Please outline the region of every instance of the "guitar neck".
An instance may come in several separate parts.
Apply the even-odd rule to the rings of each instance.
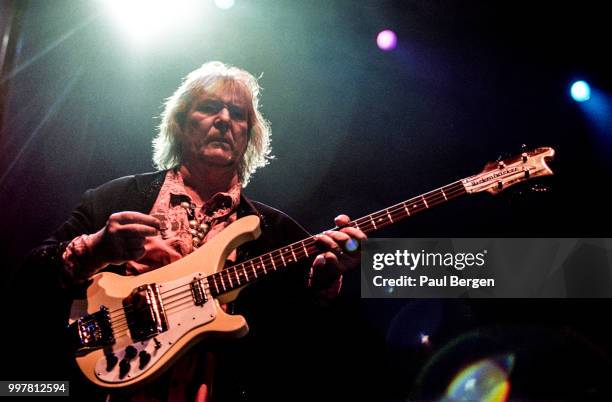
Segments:
[[[315,237],[312,236],[302,240],[257,257],[227,268],[208,277],[209,286],[212,296],[216,297],[262,278],[271,273],[282,270],[298,261],[312,257],[320,253],[320,249],[316,246]],[[467,193],[463,182],[466,180],[460,180],[448,185],[391,206],[387,208],[349,222],[347,226],[355,227],[367,234],[400,221],[422,211],[444,203]]]

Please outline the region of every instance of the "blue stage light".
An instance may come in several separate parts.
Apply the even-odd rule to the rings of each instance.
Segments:
[[[570,90],[571,95],[574,100],[578,102],[584,102],[590,99],[591,95],[590,85],[586,82],[581,80],[573,83]]]

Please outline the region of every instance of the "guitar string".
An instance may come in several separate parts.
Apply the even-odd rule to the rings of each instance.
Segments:
[[[165,311],[173,314],[190,309],[194,306],[193,305],[190,300],[187,300],[182,303],[178,305],[172,307]],[[129,333],[129,326],[127,322],[123,324],[113,328],[113,332],[116,338],[118,338]],[[185,305],[189,305],[189,307],[181,310],[175,310],[178,308]]]
[[[439,204],[449,199],[465,193],[465,189],[460,181],[455,183],[394,205],[388,208],[378,211],[367,216],[356,220],[349,223],[349,226],[363,227],[362,230],[369,231],[380,228],[376,226],[374,219],[378,219],[380,227],[384,227],[394,222],[393,216],[401,212],[398,220],[412,215],[404,209],[409,211],[408,204],[413,207],[413,213],[420,212],[431,207]],[[274,257],[273,253],[277,251],[282,260],[282,249],[291,250],[296,257],[294,261],[289,257],[290,263],[300,259],[307,255],[300,246],[297,251],[293,250],[293,246],[302,243],[304,247],[308,241],[308,248],[315,243],[314,239],[311,237],[271,252],[266,255],[266,259],[279,262],[279,265],[286,267],[285,261],[278,261],[278,257]],[[238,265],[230,267],[214,274],[209,275],[207,279],[213,276],[217,274],[222,278],[224,274],[230,283],[230,292],[234,286],[230,276],[230,269],[234,269],[234,273],[238,278],[237,269],[241,264],[243,271],[247,271],[245,267],[249,261],[254,268],[253,261],[259,259],[263,260],[263,256],[259,257],[246,261]],[[130,304],[116,310],[111,313],[124,312],[118,317],[111,318],[111,326],[115,325],[115,327],[122,325],[121,322],[125,319],[124,325],[129,325],[125,313],[129,312]],[[177,301],[191,298],[187,296],[163,305],[166,309],[172,309],[171,304]],[[191,284],[184,284],[159,294],[166,294],[171,291],[187,286],[191,287]],[[426,198],[427,194],[439,192],[435,197]],[[205,291],[210,290],[210,285],[208,279],[206,283],[209,287],[204,286]],[[381,218],[387,216],[388,220],[382,221]],[[246,282],[249,282],[248,275],[245,275]],[[224,287],[224,291],[227,292],[227,287]],[[447,192],[442,192],[445,187]],[[357,221],[362,221],[361,226]],[[142,309],[149,308],[145,305]],[[261,269],[260,273],[265,274]],[[458,187],[459,184],[461,188],[451,188]]]
[[[451,184],[399,203],[385,209],[373,213],[365,217],[359,218],[349,223],[349,227],[352,224],[357,227],[363,226],[366,223],[371,224],[370,217],[378,219],[386,215],[394,209],[393,214],[399,210],[405,210],[405,204],[416,204],[420,202],[430,194],[441,192],[428,201],[433,205],[437,205],[437,199],[452,197],[459,192],[459,194],[464,191],[464,187],[460,180]],[[315,243],[314,236],[294,243],[265,254],[265,258],[269,260],[274,260],[275,263],[278,262],[282,265],[282,257],[280,261],[272,255],[277,251],[279,255],[283,254],[281,249],[288,249],[294,251],[294,246],[303,243],[303,245],[309,247]],[[230,267],[216,273],[223,274],[227,276],[228,281],[233,281],[228,271],[232,269],[236,270],[238,266],[242,265],[245,272],[245,267],[250,262],[253,267],[253,261],[259,259],[263,259],[264,256],[260,256]],[[187,285],[180,285],[176,288],[169,289],[159,293],[162,295]],[[419,212],[430,207],[424,207],[413,212]],[[299,247],[297,252],[301,252],[303,247]],[[445,188],[451,191],[442,193]],[[122,309],[111,311],[111,314]],[[376,229],[375,225],[370,229]],[[452,189],[450,187],[460,187]],[[364,221],[360,224],[356,222]],[[246,279],[248,280],[248,274]]]
[[[367,232],[387,226],[397,220],[405,218],[448,200],[466,193],[465,188],[460,180],[451,184],[399,203],[387,208],[350,222],[347,226],[357,227]],[[315,245],[314,236],[273,251],[265,255],[265,259],[286,267],[287,266],[282,249],[290,250],[292,255],[296,255],[294,259],[288,256],[289,263],[293,263],[307,255],[303,249]],[[230,267],[205,277],[214,281],[213,276],[217,275],[222,279],[224,275],[230,284],[230,292],[235,286],[230,276],[232,269],[235,276],[239,278],[237,268],[241,266],[244,273],[245,284],[250,281],[246,272],[246,267],[249,262],[256,273],[258,269],[255,266],[254,261],[258,259],[264,262],[264,256],[261,256]],[[127,319],[126,314],[132,306],[130,304],[112,311],[108,314],[120,314],[111,319],[111,326],[115,323],[119,324],[122,319]],[[160,296],[167,293],[187,286],[191,287],[191,283],[178,286],[160,293]],[[265,261],[258,272],[265,275]],[[209,280],[205,280],[205,291],[210,290]],[[294,246],[302,243],[302,246],[294,250]],[[226,286],[222,286],[225,292],[229,291]],[[170,309],[170,304],[176,301],[171,301],[166,308]],[[409,205],[414,208],[411,214]],[[279,257],[273,256],[276,251]],[[237,279],[239,286],[241,286],[239,279]],[[376,220],[380,223],[377,227]]]
[[[173,294],[171,297],[175,297],[178,295],[188,292],[190,294],[181,298],[164,303],[164,308],[169,312],[174,306],[171,305],[177,302],[182,302],[180,305],[190,302],[192,298],[191,294],[190,289]],[[127,317],[122,317],[126,319],[122,324],[121,316],[120,318],[115,320],[115,322],[111,324],[114,325],[113,329],[120,328],[123,326],[129,326],[129,321],[128,323]],[[430,203],[433,206],[439,204],[442,200],[434,200],[430,199]],[[298,252],[296,256],[297,259],[301,259],[306,253]],[[205,292],[211,288],[209,284],[208,287],[204,286]],[[396,214],[397,210],[392,212],[389,208],[389,213]],[[449,192],[449,194],[445,197],[452,196],[456,195]],[[391,223],[390,221],[386,221],[383,225],[387,225]],[[182,285],[185,287],[191,285]],[[146,305],[143,309],[147,309]],[[419,211],[424,209],[422,207]],[[414,212],[418,212],[415,209]],[[246,278],[248,281],[248,276]],[[374,228],[374,226],[371,227]]]
[[[165,312],[175,314],[181,311],[185,311],[190,309],[194,306],[190,298],[185,298],[185,301],[177,305],[175,305],[167,309]],[[129,331],[129,326],[126,322],[124,324],[113,327],[113,332],[117,338],[127,334]],[[177,309],[188,304],[189,307],[178,310]]]
[[[405,212],[405,204],[413,205],[420,202],[430,194],[440,191],[440,193],[430,200],[426,200],[427,204],[431,204],[431,206],[438,205],[442,199],[447,200],[463,193],[466,190],[460,180],[454,183],[429,192],[373,213],[365,217],[359,218],[346,225],[360,228],[365,224],[371,225],[371,219],[378,219],[388,215],[388,211],[393,214],[399,211]],[[284,266],[283,259],[278,260],[279,257],[274,257],[273,253],[278,253],[279,256],[284,255],[282,251],[283,249],[301,253],[303,250],[303,246],[309,247],[315,244],[314,236],[305,239],[280,248],[261,256],[248,260],[236,265],[228,267],[214,274],[224,275],[228,282],[234,282],[230,275],[230,270],[234,269],[234,275],[239,266],[243,266],[243,271],[246,271],[246,265],[254,266],[253,261],[264,258],[278,263]],[[160,295],[174,290],[185,285],[180,285],[176,288],[170,289],[160,293]],[[430,208],[427,205],[426,207],[413,210],[415,213]],[[375,224],[370,227],[369,231],[377,229]],[[441,190],[448,187],[449,192],[442,193]],[[295,248],[296,245],[300,245],[301,242],[302,246]],[[401,219],[407,216],[400,216]],[[460,187],[451,189],[451,187]],[[248,282],[248,275],[246,278]]]
[[[436,205],[443,203],[439,196],[435,198],[425,199],[426,194],[432,193],[438,190],[433,191],[395,205],[380,211],[378,211],[366,217],[358,219],[349,223],[349,226],[360,227],[358,221],[362,221],[361,225],[363,230],[368,232],[374,230],[384,227],[394,222],[394,215],[397,219],[396,213],[403,208],[407,211],[406,215],[402,212],[398,219],[402,219],[411,216],[408,205],[409,202],[413,208],[413,213],[417,213]],[[294,262],[308,255],[306,248],[308,241],[308,249],[312,246],[314,242],[313,237],[299,242],[297,242],[285,247],[285,252],[289,249],[294,257],[293,261],[288,257],[289,263]],[[178,312],[193,308],[190,296],[185,296],[165,303],[166,311],[176,314]],[[237,269],[241,264],[246,284],[250,281],[246,270],[247,264],[249,261],[254,273],[256,279],[259,265],[255,266],[253,262],[259,258],[262,264],[263,270],[261,273],[266,274],[264,258],[265,257],[261,256],[228,268],[233,268],[239,286],[241,285]],[[458,184],[462,184],[460,180],[452,185],[446,186],[446,193],[441,187],[440,191],[446,202],[450,199],[466,193],[465,189],[462,185],[459,190],[450,188]],[[218,272],[220,277],[225,273],[230,284],[230,292],[234,286],[231,280],[231,273],[223,271]],[[267,254],[265,258],[275,262],[274,251]],[[283,258],[283,253],[282,249],[276,250],[283,261],[283,267],[287,266]],[[205,294],[211,288],[207,279],[204,286]],[[174,297],[189,291],[188,290],[176,293],[168,297]],[[301,243],[302,247],[298,249],[297,254],[293,247]],[[177,311],[176,309],[187,304],[189,307]],[[375,217],[381,227],[378,227],[374,221]],[[389,219],[382,220],[382,217],[386,214]],[[419,206],[419,202],[423,202],[424,208]],[[217,273],[205,277],[208,279]],[[182,300],[183,302],[177,305],[175,303]],[[301,253],[302,248],[305,250],[304,254]],[[183,285],[174,289],[178,288],[189,285]],[[228,291],[224,286],[224,292]],[[165,294],[173,290],[165,291]],[[221,294],[217,288],[217,294]],[[128,333],[127,331],[120,336]],[[413,199],[416,202],[412,203]],[[174,303],[174,306],[169,305]],[[123,309],[118,309],[117,312]],[[280,261],[278,261],[280,266]]]
[[[252,272],[253,271],[261,273],[264,265],[272,261],[280,263],[278,265],[286,266],[279,257],[275,257],[273,253],[277,252],[279,256],[288,252],[283,253],[282,249],[290,250],[294,253],[296,253],[301,257],[297,259],[303,258],[306,253],[304,253],[304,248],[310,248],[315,244],[315,240],[311,237],[284,247],[280,249],[272,251],[264,256],[257,257],[234,266],[229,267],[216,273],[224,276],[230,283],[230,290],[235,286],[233,282],[232,275],[236,277],[236,281],[240,287],[241,286],[240,277],[242,277],[245,282],[249,282],[252,280],[249,276],[247,268],[250,264]],[[417,202],[423,202],[417,199],[422,197],[420,196],[372,214],[370,215],[373,219],[380,220],[383,216],[386,217],[390,214],[396,215],[397,209],[405,209],[409,205],[403,205],[410,201],[415,200],[414,205],[418,205]],[[349,223],[349,225],[354,224],[354,226],[358,226],[358,221],[361,220],[366,221],[361,223],[362,227],[366,222],[370,227],[365,230],[376,228],[368,218],[361,218]],[[191,286],[191,284],[184,284],[174,288],[159,293],[163,295],[176,290],[187,286]],[[439,200],[442,201],[438,194],[438,199],[430,198],[430,204],[437,205]],[[446,198],[453,197],[456,193],[456,191],[446,193]],[[259,264],[255,265],[254,261],[259,259],[263,264]],[[420,208],[419,210],[413,209],[413,213],[430,207]],[[288,258],[289,262],[295,262],[289,256]],[[387,222],[383,222],[383,226],[389,223]],[[294,247],[301,243],[301,247]],[[114,312],[121,311],[121,309],[113,311]],[[242,269],[242,274],[238,271]],[[227,287],[223,290],[227,292]],[[129,305],[124,307],[125,310]],[[263,272],[265,274],[267,270]],[[257,268],[261,266],[262,268]]]
[[[401,210],[400,220],[411,215],[404,209],[409,209],[408,204],[413,207],[413,213],[417,213],[436,205],[448,200],[466,192],[461,182],[455,182],[455,183],[400,203],[358,219],[349,223],[349,226],[359,226],[358,221],[363,221],[360,226],[364,226],[364,230],[369,231],[380,228],[371,220],[378,220],[381,228],[394,222],[393,216]],[[249,262],[254,271],[257,272],[260,265],[255,266],[254,261],[259,259],[265,266],[265,260],[276,261],[285,268],[286,264],[281,264],[282,261],[272,255],[277,251],[280,257],[282,253],[282,249],[291,250],[296,257],[293,261],[289,256],[289,263],[295,262],[308,254],[303,250],[306,247],[310,248],[316,241],[311,237],[284,247],[266,254],[264,261],[264,256],[257,257],[208,276],[207,279],[217,274],[224,275],[230,284],[230,291],[236,286],[231,279],[231,272],[227,270],[233,269],[233,274],[237,277],[238,286],[242,286],[239,280],[238,267],[242,266],[242,270],[244,275],[245,284],[252,281],[246,271]],[[164,308],[171,309],[171,304],[187,299],[190,299],[191,289],[187,289],[174,294],[168,297],[173,297],[188,292],[189,295],[173,300],[164,303]],[[162,295],[184,287],[191,287],[191,284],[185,284],[177,287],[160,293]],[[211,288],[208,279],[203,287],[206,293]],[[113,312],[129,311],[130,304],[121,309],[114,310]],[[426,198],[427,194],[439,192],[435,197]],[[293,246],[302,243],[302,247],[298,247],[297,251],[293,250]],[[121,319],[127,317],[115,317],[115,322],[120,323]],[[264,274],[267,273],[259,268],[259,273]],[[383,217],[389,218],[382,222]],[[443,193],[443,189],[448,190]],[[224,291],[227,292],[226,286]],[[147,309],[146,305],[143,309]]]
[[[171,296],[171,297],[188,293],[187,295],[181,296],[177,299],[166,302],[164,299],[164,311],[168,312],[174,308],[177,302],[194,300],[193,299],[190,289],[185,291],[181,291]],[[111,321],[111,325],[113,329],[122,329],[120,328],[127,325],[129,326],[130,322],[127,318],[127,316],[124,316]],[[149,306],[144,306],[138,310],[142,311],[146,310]],[[179,305],[184,304],[184,302],[180,304]]]
[[[347,226],[352,226],[368,232],[379,229],[395,222],[394,218],[400,220],[427,209],[440,204],[450,199],[467,193],[463,181],[474,180],[475,176],[471,178],[463,179],[408,200],[399,203],[387,208],[350,222]],[[220,293],[216,282],[217,296],[228,292],[223,281],[224,275],[230,284],[230,291],[236,287],[232,282],[230,269],[233,269],[238,285],[241,286],[238,270],[241,265],[246,285],[250,281],[246,269],[248,262],[251,266],[256,280],[259,265],[255,265],[254,261],[258,259],[262,262],[260,273],[267,274],[263,255],[207,276],[204,287],[205,294],[210,294],[209,279],[215,281],[215,275],[221,279],[224,291]],[[276,261],[280,265],[287,266],[282,249],[289,250],[294,259],[287,254],[288,263],[293,263],[305,256],[309,256],[308,251],[315,243],[314,236],[265,254],[265,258],[271,261],[276,272]],[[170,301],[164,305],[167,312],[186,304],[191,308],[191,302],[189,295]],[[125,312],[132,306],[127,305],[108,314],[121,314],[116,321],[122,321],[121,312],[126,321],[124,325],[129,325]],[[164,292],[160,292],[160,296],[174,290],[191,285],[187,284]],[[188,291],[185,290],[168,297],[173,297]],[[278,253],[280,261],[273,255],[274,251]],[[300,244],[303,246],[295,250],[294,246]],[[409,203],[414,208],[410,214]],[[399,216],[395,216],[399,211],[403,211]],[[434,194],[436,197],[429,197],[428,194]],[[175,304],[182,300],[186,300],[178,305]],[[440,194],[444,197],[444,201],[440,198]],[[378,221],[378,227],[374,220]],[[311,252],[317,252],[316,248]],[[301,254],[303,249],[305,253]]]

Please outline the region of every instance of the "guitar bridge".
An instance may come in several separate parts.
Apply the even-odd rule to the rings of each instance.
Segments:
[[[102,305],[99,311],[89,315],[84,316],[68,326],[68,331],[77,354],[91,350],[100,348],[114,344],[115,340],[108,310],[109,309]]]
[[[134,289],[130,295],[123,300],[124,309],[130,334],[133,341],[143,341],[169,329],[166,315],[160,294],[159,287],[155,284],[147,284]]]

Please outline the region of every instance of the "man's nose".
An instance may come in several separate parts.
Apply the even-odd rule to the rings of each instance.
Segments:
[[[217,116],[214,123],[215,128],[223,132],[227,130],[229,126],[231,120],[230,115],[228,108],[224,106],[217,114]]]

